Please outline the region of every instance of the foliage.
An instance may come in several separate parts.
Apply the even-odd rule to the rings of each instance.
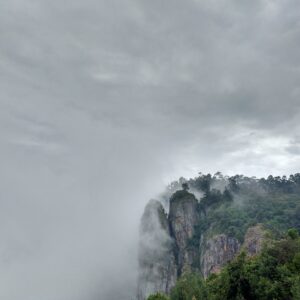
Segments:
[[[244,251],[225,267],[222,270],[220,274],[212,274],[205,280],[198,274],[186,274],[181,277],[171,292],[170,300],[268,300],[300,300],[300,237],[294,235],[290,236],[291,232],[295,233],[295,230],[290,230],[284,239],[271,241],[262,251],[260,255],[253,257],[248,257]],[[168,299],[166,298],[149,298],[152,299]]]
[[[209,174],[205,175],[200,173],[198,177],[187,180],[182,178],[177,182],[172,183],[169,188],[180,189],[180,183],[190,188],[191,193],[197,191],[203,195],[199,200],[199,211],[203,213],[197,226],[199,230],[195,230],[195,236],[191,239],[190,243],[195,245],[201,234],[206,232],[206,236],[223,233],[236,238],[242,243],[246,231],[249,227],[262,222],[266,227],[279,234],[292,227],[300,229],[300,173],[292,175],[288,178],[285,176],[269,176],[265,178],[258,179],[254,177],[247,177],[242,175],[228,176],[224,176],[219,172],[213,175]],[[170,199],[173,201],[187,195],[187,191],[184,187],[183,190],[177,190]]]
[[[157,293],[152,295],[151,295],[146,299],[149,300],[170,300],[169,297],[161,293]]]
[[[206,285],[209,299],[244,299],[248,300],[255,299],[297,299],[299,292],[298,284],[299,280],[298,258],[300,254],[300,239],[285,238],[279,241],[274,242],[264,249],[259,256],[252,258],[247,258],[244,252],[242,253],[222,270],[221,274],[208,279]]]
[[[229,176],[225,176],[218,171],[215,175],[199,173],[199,176],[188,180],[182,177],[177,181],[172,182],[161,196],[162,201],[167,204],[169,200],[175,201],[194,193],[198,195],[202,195],[199,200],[199,209],[206,218],[201,218],[199,225],[203,230],[211,229],[211,234],[220,233],[224,233],[232,235],[242,241],[244,234],[248,227],[254,224],[261,223],[265,224],[274,231],[283,232],[292,227],[300,229],[300,172],[289,176],[270,176],[258,179],[254,177],[249,177],[241,175]]]
[[[183,183],[182,185],[182,189],[186,191],[189,190],[189,187],[187,183]]]
[[[242,242],[246,231],[249,227],[259,223],[264,223],[265,227],[270,229],[274,232],[283,232],[292,227],[300,229],[300,195],[268,195],[270,194],[260,195],[257,194],[247,195],[239,193],[232,204],[225,203],[221,203],[217,208],[209,210],[206,214],[206,217],[200,220],[201,224],[200,225],[203,229],[210,228],[210,234],[224,233],[230,236],[235,237]]]
[[[199,274],[195,274],[191,273],[189,274],[184,274],[178,281],[176,285],[171,292],[171,300],[198,300],[205,299],[206,297],[206,291],[204,287],[204,281],[200,276]]]
[[[290,228],[292,229],[289,229],[287,233],[290,238],[294,240],[298,238],[299,236],[298,230],[294,228]]]
[[[190,193],[185,189],[181,190],[176,191],[172,196],[171,195],[170,202],[174,201],[172,202],[178,202],[182,200],[183,198],[187,198],[189,197],[195,199],[195,198],[194,194]]]

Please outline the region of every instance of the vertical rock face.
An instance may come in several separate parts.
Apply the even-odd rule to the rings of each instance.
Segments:
[[[140,234],[139,257],[139,267],[138,290],[137,295],[139,300],[145,300],[149,294],[156,292],[162,292],[169,293],[171,288],[175,285],[177,278],[177,268],[173,250],[174,246],[174,243],[170,235],[168,220],[161,203],[157,201],[151,200],[146,207],[141,221]]]
[[[193,266],[197,265],[197,261],[199,257],[199,253],[198,248],[193,246],[190,242],[194,235],[195,231],[195,227],[198,223],[199,217],[197,206],[197,201],[194,195],[183,190],[182,191],[178,191],[172,196],[170,200],[170,204],[169,221],[171,229],[171,233],[174,238],[176,242],[176,255],[178,267],[178,274],[192,270]]]
[[[201,259],[201,269],[204,277],[206,278],[209,274],[214,273],[218,273],[224,265],[233,259],[237,255],[241,248],[241,246],[237,239],[228,236],[224,234],[219,234],[208,240],[201,246],[202,250]],[[244,238],[244,242],[242,248],[248,256],[253,256],[258,254],[262,250],[263,242],[266,240],[265,235],[266,233],[262,225],[258,225],[248,228]]]
[[[258,254],[262,249],[263,243],[265,239],[265,235],[266,233],[262,225],[258,224],[258,225],[248,228],[248,229],[245,235],[243,247],[245,250],[248,256],[253,256]]]
[[[228,236],[224,234],[220,234],[213,237],[213,238],[209,239],[201,246],[202,250],[201,261],[201,267],[202,273],[205,278],[212,273],[218,273],[225,264],[233,259],[238,252],[240,248],[240,244],[237,239]]]
[[[237,239],[224,234],[215,235],[211,238],[206,238],[212,229],[211,227],[202,232],[196,232],[196,226],[200,224],[200,218],[206,218],[199,213],[198,202],[194,195],[184,190],[174,192],[170,200],[169,215],[166,214],[161,203],[153,200],[149,202],[145,209],[141,222],[140,231],[138,295],[137,300],[144,300],[151,294],[157,292],[170,293],[171,288],[175,286],[177,277],[187,272],[193,271],[201,271],[204,277],[208,277],[212,273],[218,273],[224,265],[232,260],[239,252],[241,248],[245,250],[248,256],[252,256],[257,254],[261,251],[266,232],[262,225],[257,225],[248,229],[244,238],[244,242],[242,247]]]

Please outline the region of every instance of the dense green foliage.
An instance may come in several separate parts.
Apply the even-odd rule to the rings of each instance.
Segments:
[[[147,300],[167,300],[171,299],[169,297],[165,295],[160,293],[155,293],[157,294],[150,295]]]
[[[190,198],[195,199],[195,198],[194,194],[188,192],[187,189],[182,189],[184,190],[179,190],[174,193],[170,198],[170,202],[180,202],[183,198],[185,199]]]
[[[282,176],[263,178],[259,179],[252,177],[248,177],[241,175],[230,176],[224,176],[219,172],[213,175],[200,174],[197,178],[187,180],[182,178],[170,184],[163,196],[164,199],[173,199],[175,194],[179,199],[182,195],[179,193],[187,193],[187,188],[192,193],[198,195],[199,205],[199,210],[203,213],[199,223],[196,227],[195,236],[189,243],[196,246],[201,234],[207,231],[207,236],[223,233],[236,238],[242,243],[247,228],[258,223],[262,223],[268,228],[279,235],[283,232],[292,227],[296,228],[300,231],[300,173],[288,176],[290,177]],[[183,186],[183,190],[178,191]]]
[[[257,194],[247,195],[239,193],[240,194],[235,195],[235,202],[229,204],[225,203],[220,204],[217,208],[210,210],[206,215],[206,217],[201,219],[200,225],[202,232],[208,228],[211,230],[211,234],[220,233],[224,233],[233,236],[242,241],[246,231],[249,227],[259,223],[263,223],[268,228],[277,233],[283,232],[292,227],[300,229],[300,195],[268,194],[261,195]]]
[[[182,300],[189,299],[193,300],[200,299],[206,299],[207,297],[206,289],[205,288],[205,284],[203,280],[199,275],[200,274],[194,274],[190,273],[192,274],[186,274],[181,277],[177,282],[176,286],[172,289],[171,294],[171,300]]]
[[[223,269],[219,275],[213,274],[205,281],[199,275],[195,274],[184,275],[179,279],[170,296],[170,300],[268,300],[300,300],[300,239],[297,230],[293,229],[288,231],[286,237],[269,243],[257,257],[249,257],[243,252],[225,267]],[[167,298],[154,298],[151,295],[147,300],[162,299],[169,299]]]

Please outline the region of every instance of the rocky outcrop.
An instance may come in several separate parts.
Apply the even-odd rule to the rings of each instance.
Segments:
[[[225,264],[229,262],[238,254],[240,250],[244,250],[248,256],[253,256],[259,254],[262,249],[264,241],[266,240],[266,232],[261,224],[248,228],[244,238],[244,242],[242,246],[240,244],[238,240],[232,237],[222,234],[216,235],[205,242],[202,241],[201,246],[201,272],[205,278],[212,273],[218,273]]]
[[[199,214],[197,208],[198,204],[197,200],[194,195],[184,190],[178,191],[171,197],[170,201],[169,224],[170,222],[171,233],[176,243],[176,255],[178,266],[178,271],[179,275],[185,272],[190,272],[193,268],[193,266],[197,265],[197,261],[199,258],[199,252],[198,247],[193,246],[190,242],[194,235],[195,231],[195,227],[198,223],[199,219]]]
[[[221,268],[229,262],[243,249],[250,256],[256,255],[261,251],[265,237],[265,231],[262,225],[258,225],[249,228],[245,235],[243,246],[236,238],[223,234],[219,234],[212,236],[213,228],[213,224],[205,228],[203,232],[197,232],[197,225],[199,230],[202,218],[207,218],[199,210],[200,206],[194,195],[185,190],[181,190],[174,193],[170,199],[169,214],[166,214],[161,203],[157,201],[150,201],[146,207],[141,221],[140,234],[139,270],[138,289],[138,300],[145,300],[150,293],[161,292],[169,294],[172,287],[175,286],[177,278],[187,272],[201,272],[206,279],[210,274],[220,272]]]
[[[240,249],[240,244],[237,239],[228,236],[224,234],[219,234],[211,238],[206,241],[203,241],[201,246],[202,250],[201,259],[201,269],[202,273],[205,278],[212,273],[218,273],[224,265],[233,259]]]
[[[250,256],[254,256],[258,254],[262,249],[264,241],[266,240],[266,231],[261,224],[258,224],[258,225],[248,228],[244,238],[243,248],[249,257]]]
[[[195,271],[195,265],[199,265],[199,246],[193,246],[191,242],[195,233],[195,225],[197,225],[199,220],[198,207],[198,203],[194,195],[184,190],[174,193],[170,200],[170,209],[168,219],[165,213],[162,205],[157,201],[152,200],[146,207],[141,222],[140,230],[139,263],[138,296],[138,300],[144,300],[150,293],[161,292],[169,293],[171,289],[175,284],[178,276],[185,272]]]
[[[174,244],[170,234],[168,221],[162,205],[157,201],[151,200],[146,207],[141,221],[140,232],[139,261],[138,296],[138,300],[145,300],[150,293],[159,292],[169,293],[171,288],[175,285],[177,278],[177,267],[173,250]]]

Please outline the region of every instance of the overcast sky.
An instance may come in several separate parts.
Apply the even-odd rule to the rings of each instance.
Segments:
[[[1,0],[0,8],[0,299],[11,300],[130,300],[129,295],[134,290],[138,223],[145,203],[161,191],[167,182],[180,176],[193,177],[200,171],[263,176],[270,174],[288,174],[300,171],[300,4],[299,0],[42,0]]]

